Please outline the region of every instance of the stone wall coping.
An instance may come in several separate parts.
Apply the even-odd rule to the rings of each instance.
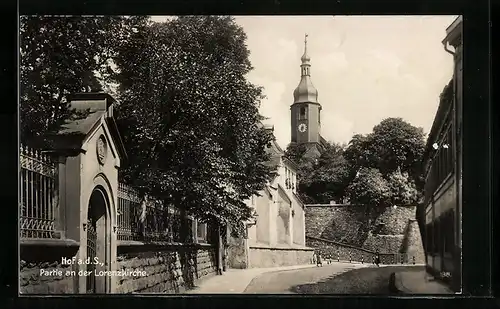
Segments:
[[[368,206],[370,205],[365,205],[359,204],[361,205],[355,204],[306,204],[303,206],[308,207],[345,207],[349,206],[356,207],[361,207]],[[398,208],[406,208],[417,207],[417,205],[397,205]],[[388,206],[386,207],[390,207],[392,206]]]
[[[78,251],[80,245],[79,242],[69,239],[20,239],[20,256],[22,260],[30,262],[39,261],[57,261],[64,257],[69,258],[74,256]]]
[[[186,243],[170,242],[154,241],[150,242],[138,241],[125,241],[121,240],[123,241],[118,241],[118,246],[126,247],[127,246],[131,247],[136,246],[153,246],[174,247],[211,247],[215,246],[215,245],[207,243]]]
[[[23,246],[43,246],[52,247],[50,246],[57,247],[79,247],[80,243],[74,240],[70,239],[25,239],[21,238],[20,241],[20,245]]]
[[[249,248],[252,249],[270,250],[283,251],[314,251],[314,248],[304,247],[276,247],[261,245],[250,245]]]

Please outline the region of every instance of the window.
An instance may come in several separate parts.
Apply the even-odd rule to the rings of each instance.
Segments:
[[[453,133],[451,129],[452,128],[450,128],[447,133],[447,143],[449,147],[446,152],[447,153],[447,157],[446,159],[449,163],[450,164],[449,168],[449,172],[453,172],[455,169],[454,155],[455,151],[455,147],[453,139]]]
[[[431,165],[429,173],[426,180],[425,191],[427,201],[435,191],[447,178],[454,170],[454,154],[455,148],[453,144],[453,133],[452,126],[448,125],[442,141],[436,142],[440,145],[431,161]]]
[[[440,226],[439,219],[436,220],[432,222],[432,234],[431,251],[434,255],[435,254],[438,252],[439,252],[439,245],[438,247],[439,239],[439,230]]]
[[[300,107],[299,118],[299,120],[303,120],[306,119],[306,107]]]
[[[444,232],[444,252],[446,253],[453,254],[454,244],[454,234],[455,230],[454,225],[454,211],[450,210],[450,211],[446,213],[443,219],[444,219],[445,223],[443,226],[446,230],[442,232]]]
[[[201,221],[196,220],[197,222],[197,239],[198,243],[206,243],[207,241],[207,224],[205,223],[199,222]]]
[[[425,246],[426,250],[430,253],[434,253],[434,249],[433,238],[434,233],[433,228],[433,224],[431,223],[427,225],[426,224],[425,231],[426,241]]]

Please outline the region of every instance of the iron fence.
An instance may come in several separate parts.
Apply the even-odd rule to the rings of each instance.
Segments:
[[[20,210],[20,234],[21,238],[57,238],[60,236],[56,232],[56,226],[58,202],[58,168],[57,164],[51,157],[36,150],[25,146],[21,146],[20,151]]]
[[[181,219],[179,210],[174,207],[169,205],[165,205],[163,201],[150,196],[140,194],[139,191],[123,183],[119,183],[118,190],[118,213],[117,236],[118,240],[131,241],[156,241],[179,242],[181,241],[180,231],[181,227]],[[190,222],[186,225],[190,226]]]

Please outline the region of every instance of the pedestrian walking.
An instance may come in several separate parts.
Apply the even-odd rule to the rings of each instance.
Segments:
[[[319,251],[317,251],[316,256],[316,263],[317,267],[321,266],[322,268],[323,264],[322,266],[322,261],[321,252]]]
[[[380,265],[380,254],[378,248],[376,252],[375,263],[377,266],[378,268]]]

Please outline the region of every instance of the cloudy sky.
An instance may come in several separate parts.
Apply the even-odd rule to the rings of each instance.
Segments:
[[[247,45],[251,53],[250,58],[254,69],[248,76],[250,81],[264,87],[267,98],[261,105],[261,113],[269,118],[266,122],[274,125],[276,138],[280,146],[284,148],[290,141],[290,105],[293,101],[293,91],[300,81],[300,60],[304,47],[304,34],[308,33],[308,52],[311,58],[311,79],[319,94],[319,101],[322,105],[322,135],[329,141],[347,143],[354,133],[367,133],[385,117],[401,117],[415,126],[423,127],[425,132],[429,131],[438,105],[439,95],[452,76],[453,64],[452,56],[445,51],[441,42],[445,36],[446,29],[457,16],[236,16],[236,20],[244,29],[248,37]],[[153,20],[162,20],[161,16]]]

